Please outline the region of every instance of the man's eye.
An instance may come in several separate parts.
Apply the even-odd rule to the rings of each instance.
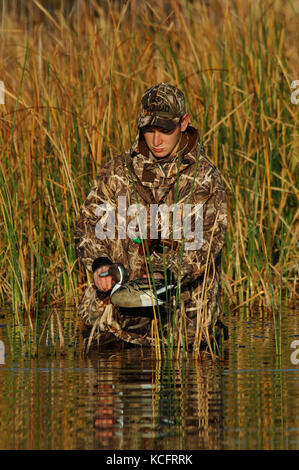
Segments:
[[[143,129],[143,133],[147,133],[145,134],[151,133],[155,133],[153,132],[157,131],[163,134],[170,134],[174,131],[173,130],[169,130],[162,128],[158,128],[144,127]]]

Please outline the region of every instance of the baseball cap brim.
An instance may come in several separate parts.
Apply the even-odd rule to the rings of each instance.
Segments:
[[[180,119],[179,117],[173,118],[172,119],[166,118],[160,115],[144,115],[144,114],[140,116],[138,123],[138,128],[142,128],[146,126],[151,126],[160,127],[167,130],[173,130],[179,125]]]

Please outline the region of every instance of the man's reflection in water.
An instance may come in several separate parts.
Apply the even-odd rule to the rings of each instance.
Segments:
[[[96,370],[98,379],[95,388],[96,407],[94,415],[94,422],[96,445],[99,449],[182,449],[218,449],[222,447],[223,416],[221,374],[221,363],[213,362],[207,354],[202,361],[195,362],[191,357],[188,361],[174,362],[155,361],[154,352],[130,348],[122,351],[98,354],[94,353],[91,358],[93,366]]]
[[[115,420],[113,416],[114,412],[113,390],[111,384],[99,383],[97,388],[98,396],[98,407],[95,412],[95,419],[94,423],[96,430],[96,437],[113,437],[113,427],[115,423]]]

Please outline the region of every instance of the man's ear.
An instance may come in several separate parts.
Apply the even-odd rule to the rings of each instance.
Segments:
[[[190,117],[189,113],[186,113],[186,114],[182,116],[181,121],[181,126],[180,128],[181,132],[184,132],[187,128],[190,122]]]

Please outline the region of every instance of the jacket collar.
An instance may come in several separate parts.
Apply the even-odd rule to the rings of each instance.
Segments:
[[[178,175],[184,172],[189,167],[195,164],[198,158],[200,139],[199,132],[195,128],[188,126],[187,130],[183,133],[181,141],[181,148],[176,155],[170,158],[162,159],[155,158],[151,153],[146,145],[139,132],[133,143],[128,156],[128,163],[131,169],[131,174],[134,174],[135,182],[138,182],[139,192],[146,193],[150,190],[149,194],[153,197],[156,202],[164,201],[169,193],[174,191],[176,187],[178,179]],[[201,156],[204,156],[204,149],[201,147]],[[148,199],[144,196],[144,200]]]

